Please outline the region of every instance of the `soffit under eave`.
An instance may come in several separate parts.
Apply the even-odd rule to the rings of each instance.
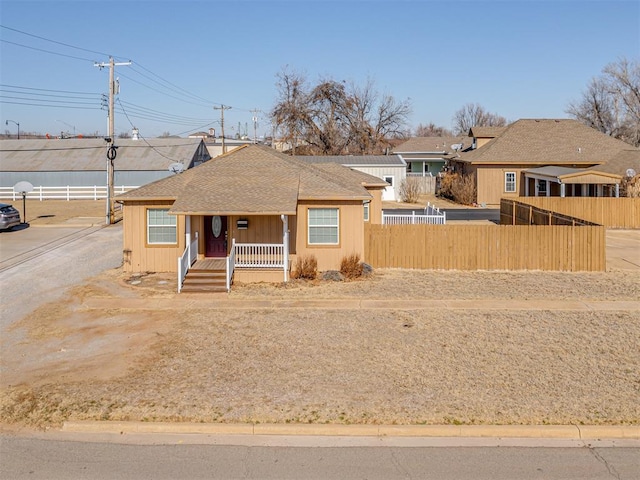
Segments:
[[[315,201],[319,202],[326,201],[351,201],[368,200],[372,198],[371,194],[367,193],[362,195],[352,196],[329,196],[325,197],[315,196],[299,196],[299,201]]]
[[[170,209],[168,213],[172,215],[199,216],[269,216],[292,215],[296,215],[297,211],[286,211],[282,210],[278,211],[262,211],[258,212],[252,211],[241,211],[221,210],[199,211],[175,211]]]
[[[586,174],[573,174],[566,176],[561,176],[557,177],[560,182],[566,184],[617,184],[621,183],[621,177],[616,175]]]
[[[133,197],[131,196],[123,197],[115,196],[114,201],[119,203],[134,202],[166,202],[170,201],[173,202],[176,200],[176,196],[166,197],[162,197],[158,196],[152,197],[143,196],[139,197]]]

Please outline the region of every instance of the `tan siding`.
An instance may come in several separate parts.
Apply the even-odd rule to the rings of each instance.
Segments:
[[[369,206],[370,210],[370,218],[369,222],[373,224],[382,224],[382,189],[372,189],[367,189],[373,197]]]
[[[333,201],[319,202],[306,201],[298,204],[297,252],[297,256],[312,255],[316,257],[319,271],[339,269],[342,258],[355,253],[364,259],[364,232],[363,209],[362,201],[344,202]],[[326,208],[339,208],[339,230],[340,244],[336,246],[319,246],[307,244],[307,228],[308,216],[307,212],[309,208]]]
[[[229,239],[235,239],[236,243],[258,243],[281,244],[283,240],[283,222],[279,216],[228,216],[228,225]],[[245,230],[241,230],[237,229],[237,219],[247,219],[249,227]]]
[[[500,205],[500,198],[515,198],[524,193],[523,176],[521,171],[525,168],[517,167],[495,167],[474,166],[470,167],[477,172],[477,184],[478,188],[477,199],[477,204],[496,205]],[[515,172],[516,182],[516,191],[512,193],[505,192],[505,172]]]
[[[609,185],[614,184],[619,184],[621,180],[620,178],[614,178],[610,176],[600,175],[596,173],[588,173],[581,175],[577,176],[573,176],[562,180],[564,184],[605,184]]]
[[[170,207],[173,202],[159,201],[149,201],[147,202],[127,202],[123,208],[123,270],[131,272],[177,272],[177,260],[185,249],[184,228],[184,218],[179,216],[177,223],[177,246],[151,246],[146,244],[146,229],[147,225],[146,212],[148,208],[155,208]]]

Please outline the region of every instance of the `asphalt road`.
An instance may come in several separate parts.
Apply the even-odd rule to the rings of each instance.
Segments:
[[[488,209],[478,208],[460,209],[455,208],[453,209],[441,209],[441,211],[446,213],[446,220],[462,220],[471,221],[486,220],[499,223],[500,219],[500,209]],[[417,214],[423,214],[424,210],[396,209],[387,209],[382,212],[389,214],[396,214],[411,215],[413,211]]]
[[[381,446],[330,446],[336,439],[325,439],[326,446],[293,446],[182,444],[138,445],[114,443],[75,442],[3,436],[0,439],[1,477],[14,480],[128,479],[142,480],[149,479],[355,479],[388,480],[413,478],[447,480],[452,479],[494,480],[511,479],[566,479],[595,480],[616,478],[623,479],[638,479],[640,470],[640,448],[463,447],[401,447],[384,445],[383,439],[371,439]]]

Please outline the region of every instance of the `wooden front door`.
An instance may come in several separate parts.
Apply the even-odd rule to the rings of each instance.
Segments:
[[[205,257],[226,257],[227,253],[227,216],[206,216],[204,220],[206,243]]]

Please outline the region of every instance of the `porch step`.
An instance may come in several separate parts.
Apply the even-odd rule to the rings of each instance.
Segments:
[[[182,292],[226,292],[226,272],[223,270],[210,270],[190,269],[187,273],[182,288]]]

